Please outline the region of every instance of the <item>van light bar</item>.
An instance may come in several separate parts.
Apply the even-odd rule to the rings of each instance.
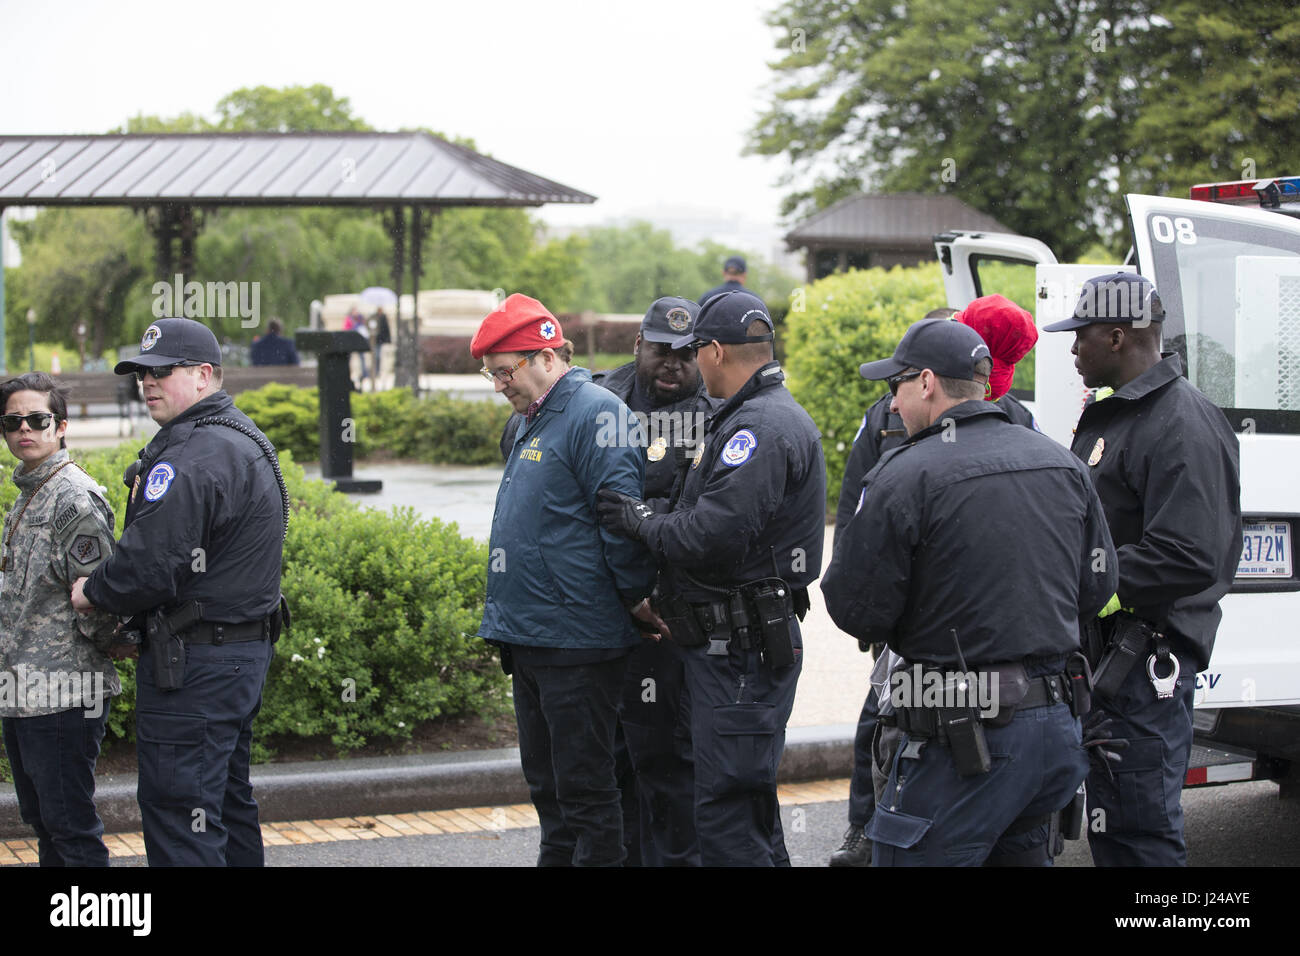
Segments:
[[[1300,176],[1199,184],[1190,187],[1189,197],[1194,200],[1231,203],[1256,202],[1262,206],[1274,207],[1283,202],[1300,201]]]

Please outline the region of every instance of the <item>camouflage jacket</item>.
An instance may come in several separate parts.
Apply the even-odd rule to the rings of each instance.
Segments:
[[[93,714],[104,705],[101,694],[118,695],[122,689],[112,660],[106,655],[117,621],[112,615],[97,611],[84,616],[74,611],[69,597],[73,581],[90,573],[113,549],[113,514],[99,486],[75,464],[67,464],[32,496],[38,485],[70,457],[61,449],[30,473],[20,464],[12,476],[21,493],[4,522],[4,570],[0,575],[0,717],[24,717],[45,715],[83,707]]]

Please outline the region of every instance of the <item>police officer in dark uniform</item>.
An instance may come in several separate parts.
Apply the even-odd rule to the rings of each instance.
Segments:
[[[282,620],[280,584],[282,553],[289,505],[272,445],[221,389],[221,355],[216,338],[206,326],[185,318],[163,318],[147,327],[138,355],[117,364],[117,374],[138,374],[151,416],[162,427],[125,476],[130,491],[123,534],[114,553],[89,576],[75,582],[72,598],[78,610],[97,608],[142,621],[145,639],[137,671],[138,798],[149,865],[262,865],[263,845],[249,775],[251,729]]]
[[[1089,840],[1095,864],[1105,866],[1180,866],[1186,863],[1181,792],[1192,743],[1195,672],[1207,668],[1221,614],[1218,602],[1231,586],[1242,548],[1238,440],[1221,410],[1185,379],[1179,356],[1159,353],[1164,311],[1151,282],[1133,273],[1115,273],[1086,281],[1073,316],[1044,330],[1075,332],[1076,367],[1087,387],[1113,389],[1113,393],[1083,409],[1071,448],[1086,466],[1104,508],[1119,560],[1117,610],[1090,628],[1090,651],[1096,679],[1094,705],[1110,717],[1115,738],[1127,742],[1122,763],[1110,774],[1095,769],[1088,778]]]
[[[723,270],[724,282],[703,294],[697,302],[702,305],[715,295],[733,291],[745,291],[744,287],[747,273],[747,265],[744,258],[738,255],[729,257],[724,264]]]
[[[931,310],[924,318],[951,318],[977,330],[990,348],[993,365],[988,398],[1000,406],[1012,422],[1039,431],[1032,413],[1009,392],[1014,376],[1014,366],[1033,348],[1038,336],[1032,315],[1005,297],[995,294],[974,299],[963,311],[947,308]],[[837,505],[834,540],[837,545],[842,531],[856,512],[862,493],[863,480],[885,452],[902,444],[907,435],[901,417],[891,409],[893,396],[887,393],[870,406],[855,437],[845,469]],[[838,867],[869,866],[871,845],[864,832],[875,806],[872,772],[872,747],[876,732],[879,695],[868,692],[855,734],[854,762],[849,799],[849,825],[842,844],[832,855],[828,865]],[[884,646],[859,642],[860,649],[881,658]]]
[[[891,358],[862,366],[864,378],[886,378],[909,437],[903,445],[887,453],[867,478],[861,507],[844,528],[822,585],[828,610],[838,627],[861,640],[886,643],[905,660],[901,683],[910,681],[917,691],[894,699],[903,739],[869,829],[875,865],[1049,864],[1056,844],[1050,829],[1056,813],[1068,804],[1088,770],[1066,660],[1079,646],[1079,619],[1097,614],[1114,590],[1113,553],[1098,499],[1077,461],[1048,438],[1012,425],[1000,407],[982,400],[993,361],[980,335],[960,324],[934,318],[913,324]],[[924,679],[948,690],[934,702],[919,690]],[[984,693],[978,708],[970,705],[975,687]]]
[[[624,812],[624,840],[628,853],[625,865],[662,866],[699,864],[699,852],[695,837],[693,790],[694,774],[682,652],[672,641],[643,641],[629,657],[615,751]],[[672,343],[691,331],[700,308],[695,303],[678,297],[662,297],[651,304],[644,317],[634,344],[634,361],[611,371],[594,373],[591,380],[617,395],[644,423],[646,466],[643,497],[666,512],[676,476],[687,466],[709,412],[715,405],[704,390],[693,349],[673,349]],[[524,416],[514,414],[507,423],[502,439],[503,458],[512,447]]]
[[[725,401],[711,416],[670,514],[659,514],[642,502],[611,492],[601,492],[600,520],[619,533],[645,541],[660,558],[659,608],[685,658],[695,765],[695,813],[702,865],[788,865],[776,793],[776,776],[803,656],[798,622],[807,608],[806,588],[819,574],[824,528],[825,472],[817,427],[785,389],[783,372],[772,357],[772,321],[760,298],[734,290],[712,298],[702,307],[693,332],[673,342],[673,348],[696,347],[700,371],[710,395]]]

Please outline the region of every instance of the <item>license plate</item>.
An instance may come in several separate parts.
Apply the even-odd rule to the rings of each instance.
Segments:
[[[1288,578],[1292,576],[1292,543],[1290,522],[1280,521],[1243,523],[1243,547],[1236,574],[1237,578]]]

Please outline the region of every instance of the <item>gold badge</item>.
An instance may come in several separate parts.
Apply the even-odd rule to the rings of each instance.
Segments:
[[[1096,466],[1101,460],[1105,447],[1105,443],[1103,438],[1098,438],[1094,446],[1088,459],[1089,466]]]
[[[697,446],[697,449],[692,462],[692,468],[698,467],[703,458],[704,452],[704,442],[700,442]]]
[[[661,436],[655,439],[650,445],[647,450],[647,456],[650,462],[657,462],[663,459],[666,453],[667,447],[667,442],[665,437]]]

